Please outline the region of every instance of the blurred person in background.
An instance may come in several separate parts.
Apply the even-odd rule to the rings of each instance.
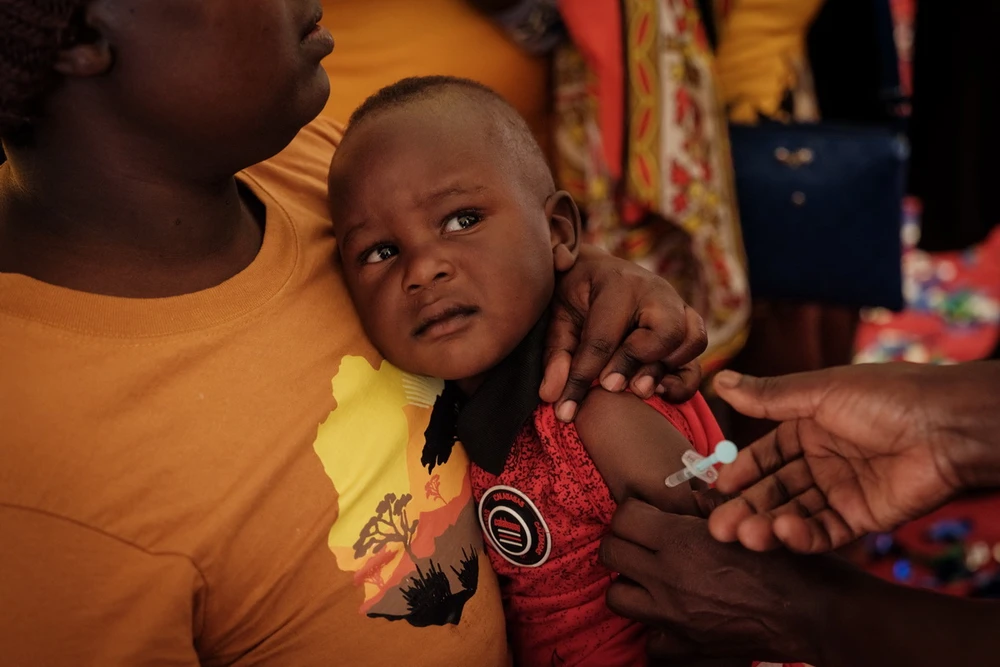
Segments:
[[[801,123],[819,121],[820,113],[807,46],[809,30],[824,4],[824,0],[728,0],[716,3],[717,67],[720,91],[731,122],[751,125],[761,119]],[[751,332],[743,351],[734,361],[734,367],[745,372],[770,375],[816,369],[850,362],[859,310],[855,307],[754,299]],[[735,413],[730,416],[735,436],[742,442],[758,437],[771,427],[768,423]]]
[[[323,62],[331,81],[332,93],[323,114],[345,124],[352,111],[378,90],[405,77],[438,74],[473,79],[497,91],[526,119],[543,148],[549,148],[550,94],[549,57],[545,54],[534,54],[517,43],[495,18],[526,3],[505,0],[323,0],[325,23],[337,38],[337,54]]]

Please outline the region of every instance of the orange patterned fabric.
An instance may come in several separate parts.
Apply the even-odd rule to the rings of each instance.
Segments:
[[[725,119],[716,93],[712,54],[693,0],[626,0],[621,3],[605,0],[565,0],[560,6],[573,43],[556,55],[557,171],[562,184],[573,192],[587,215],[587,239],[666,277],[705,319],[710,345],[702,361],[709,373],[736,353],[745,339],[749,308],[749,292],[735,199]],[[612,125],[617,109],[621,121]],[[616,39],[617,49],[608,44]]]
[[[657,19],[655,8],[651,3],[630,2],[635,11],[629,18],[627,29],[630,48],[627,65],[630,84],[628,92],[630,122],[628,126],[629,143],[627,192],[632,199],[645,202],[654,210],[659,202],[659,162],[657,158],[657,150],[660,143],[661,118],[657,108],[661,87],[656,64],[658,41],[655,23]]]

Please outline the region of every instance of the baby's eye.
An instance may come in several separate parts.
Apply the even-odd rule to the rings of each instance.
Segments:
[[[399,254],[399,250],[396,246],[388,244],[383,244],[374,248],[361,258],[364,264],[373,264],[385,261]]]
[[[451,217],[444,223],[444,231],[449,232],[455,232],[464,230],[474,226],[482,221],[482,217],[479,213],[473,212],[462,212]]]

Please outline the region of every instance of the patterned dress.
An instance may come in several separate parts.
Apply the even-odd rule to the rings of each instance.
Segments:
[[[586,216],[586,239],[667,278],[705,321],[710,344],[701,362],[708,373],[718,368],[744,344],[749,313],[749,292],[734,191],[725,118],[716,90],[712,53],[694,0],[564,0],[559,5],[571,42],[556,54],[556,158],[559,183],[573,194]]]

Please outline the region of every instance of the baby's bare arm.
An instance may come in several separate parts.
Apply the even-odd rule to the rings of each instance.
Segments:
[[[631,392],[613,394],[598,388],[590,392],[582,405],[576,424],[580,438],[618,503],[630,497],[639,498],[665,511],[680,514],[703,514],[689,483],[672,488],[665,487],[665,478],[682,467],[681,454],[693,446],[663,416]],[[708,660],[690,663],[691,667],[748,667],[747,660],[731,659]],[[676,663],[651,659],[650,667]]]
[[[665,486],[665,477],[683,467],[680,456],[693,446],[661,414],[638,397],[629,393],[612,394],[596,387],[588,395],[582,405],[576,424],[580,438],[618,503],[630,497],[639,498],[665,511],[681,514],[700,514],[691,488],[687,483],[671,489]]]

